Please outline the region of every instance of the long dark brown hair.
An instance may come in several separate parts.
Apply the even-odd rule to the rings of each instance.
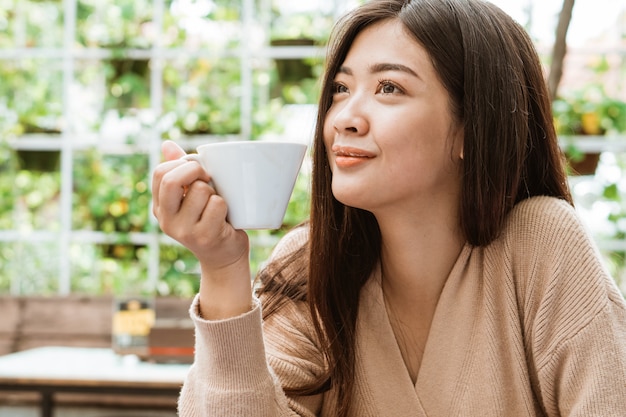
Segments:
[[[328,364],[328,372],[313,387],[284,387],[288,393],[303,395],[319,392],[330,387],[336,390],[337,416],[347,416],[350,408],[354,378],[356,325],[360,291],[380,258],[381,237],[377,222],[372,213],[343,205],[333,197],[331,187],[332,173],[328,164],[323,137],[324,120],[333,100],[333,81],[355,38],[363,29],[377,22],[393,19],[402,23],[407,31],[428,53],[441,81],[449,94],[451,113],[464,125],[460,227],[469,243],[475,246],[485,246],[497,238],[512,207],[524,199],[538,195],[554,196],[572,203],[563,161],[552,120],[551,104],[538,54],[525,30],[494,5],[478,0],[381,0],[370,2],[353,10],[338,22],[331,37],[319,104],[313,151],[312,197],[308,242],[290,257],[272,262],[259,276],[266,315],[278,311],[281,301],[287,299],[308,302],[312,319]],[[298,273],[285,274],[285,264]]]

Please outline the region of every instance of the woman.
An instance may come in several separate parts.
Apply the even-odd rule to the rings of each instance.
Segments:
[[[537,54],[526,32],[495,6],[478,0],[376,0],[352,11],[338,23],[331,42],[315,132],[311,221],[288,234],[259,278],[258,299],[250,294],[247,235],[226,223],[226,208],[198,164],[178,160],[185,153],[169,141],[163,147],[166,160],[154,173],[154,211],[164,231],[188,247],[199,259],[202,271],[200,291],[190,310],[196,325],[196,359],[183,388],[179,404],[181,416],[619,416],[626,410],[626,306],[574,212],[551,117],[550,104]]]

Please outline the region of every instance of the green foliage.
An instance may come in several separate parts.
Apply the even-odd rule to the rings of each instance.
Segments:
[[[177,295],[185,297],[192,297],[199,289],[199,278],[200,274],[197,260],[193,254],[181,245],[160,245],[160,254],[161,260],[160,264],[159,279],[156,289],[159,295]]]
[[[119,110],[133,108],[149,108],[150,104],[149,65],[148,60],[138,60],[125,58],[123,53],[119,53],[119,58],[113,59],[105,62],[104,72],[106,77],[107,93],[104,105],[104,109],[115,109]]]
[[[148,260],[148,252],[145,247],[118,243],[113,245],[73,245],[71,250],[72,264],[72,279],[71,286],[73,292],[92,295],[109,294],[118,296],[131,294],[136,295],[153,295],[154,291],[146,280]]]
[[[6,102],[6,106],[16,113],[18,118],[16,127],[20,133],[58,132],[60,130],[62,110],[62,96],[61,92],[62,76],[58,62],[51,63],[47,62],[45,66],[42,61],[33,59],[25,59],[18,62],[12,61],[0,60],[0,79],[11,81],[0,83],[0,95]]]
[[[20,40],[20,46],[29,48],[38,47],[56,47],[61,46],[63,39],[63,1],[50,1],[0,0],[0,47],[13,47],[16,38]]]
[[[59,219],[59,211],[60,179],[59,172],[43,172],[20,170],[14,179],[14,189],[17,206],[21,209],[13,214],[19,227],[23,230],[59,230],[60,226]]]
[[[588,67],[594,76],[594,81],[586,84],[584,88],[567,92],[553,101],[553,111],[557,132],[562,135],[592,135],[617,134],[626,132],[626,102],[613,96],[606,91],[604,77],[610,70],[610,65],[605,55],[601,55],[598,61]]]
[[[145,232],[149,231],[149,210],[151,198],[149,186],[149,160],[147,156],[142,154],[118,155],[102,154],[94,150],[76,154],[74,165],[74,197],[73,228],[78,229],[98,230],[107,233],[118,233]]]
[[[14,225],[12,213],[16,200],[14,175],[18,168],[18,160],[15,152],[9,145],[8,141],[15,138],[17,126],[17,116],[16,112],[8,108],[5,103],[0,101],[0,230],[12,230]]]
[[[90,47],[118,47],[147,48],[151,46],[153,39],[147,36],[152,18],[153,5],[151,0],[80,0],[77,4],[77,39],[80,44]]]
[[[626,132],[626,102],[607,94],[603,85],[592,84],[581,90],[571,92],[553,101],[553,111],[558,134],[565,135],[596,135],[613,134]]]
[[[61,60],[22,59],[18,61],[0,60],[0,96],[7,107],[16,113],[18,118],[16,127],[22,132],[47,132],[59,130],[61,113],[61,73],[60,68]],[[14,48],[57,47],[61,46],[63,38],[63,25],[62,2],[29,2],[17,0],[0,0],[0,48]]]
[[[275,8],[273,10],[271,34],[271,39],[312,39],[318,44],[322,45],[326,43],[329,37],[334,21],[334,16],[330,14],[295,13],[283,14],[279,9]]]
[[[15,290],[24,295],[41,295],[52,294],[58,291],[58,273],[59,267],[58,244],[54,242],[28,242],[18,241],[16,242],[4,243],[0,242],[0,288],[0,292],[7,292],[11,289]]]
[[[143,240],[137,244],[135,233],[145,234],[156,233],[165,242],[150,214],[150,161],[146,154],[114,154],[97,149],[107,149],[109,137],[103,134],[98,148],[77,146],[72,153],[72,181],[71,228],[75,231],[95,231],[98,243],[93,243],[92,236],[73,232],[66,259],[61,259],[57,232],[61,229],[61,181],[58,151],[41,153],[43,164],[33,169],[34,151],[13,150],[7,139],[18,140],[25,133],[55,133],[67,128],[73,134],[98,135],[111,109],[126,121],[132,119],[141,125],[139,135],[154,129],[165,138],[196,134],[226,135],[241,132],[242,67],[237,50],[241,42],[241,3],[228,0],[215,0],[191,11],[178,0],[167,0],[162,33],[154,26],[152,0],[77,0],[76,49],[90,48],[99,58],[74,61],[74,82],[71,86],[71,120],[63,120],[64,67],[61,59],[34,59],[0,60],[0,152],[0,229],[23,233],[42,233],[42,240],[0,243],[0,292],[15,291],[25,294],[49,294],[59,290],[58,273],[66,260],[70,266],[71,291],[87,294],[115,294],[156,292],[163,295],[192,296],[198,289],[198,263],[190,252],[176,243],[161,243],[157,263]],[[278,77],[273,60],[254,61],[252,139],[282,130],[276,118],[285,103],[309,104],[317,101],[317,78],[322,70],[321,59],[296,60],[306,73],[286,79]],[[0,0],[0,47],[63,47],[63,1]],[[253,243],[250,262],[254,273],[262,266],[274,244],[285,232],[309,216],[308,174],[303,173],[298,179],[282,228],[277,231],[254,231],[249,234]],[[141,110],[152,108],[151,85],[151,62],[141,55],[156,44],[157,34],[161,46],[181,48],[192,53],[164,57],[163,112],[153,116],[159,126],[141,120]],[[285,19],[275,15],[273,27],[280,30],[269,36],[306,37],[318,44],[328,35],[332,16],[313,18],[302,16]],[[147,282],[148,269],[159,268],[158,282]],[[212,50],[211,58],[196,57],[194,52],[201,48]],[[119,143],[139,143],[139,138],[125,136]]]
[[[181,134],[214,134],[218,135],[238,133],[240,129],[240,91],[241,73],[239,61],[235,59],[222,59],[218,60],[199,59],[190,61],[182,60],[174,62],[164,69],[164,78],[166,86],[164,101],[164,110],[175,115],[176,121],[174,125],[175,131],[166,132],[166,138],[176,138]]]

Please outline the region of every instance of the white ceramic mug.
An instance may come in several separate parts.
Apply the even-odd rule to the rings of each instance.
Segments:
[[[188,154],[182,158],[199,162],[209,175],[218,195],[224,199],[228,208],[227,221],[236,229],[280,229],[307,147],[305,144],[285,142],[253,141],[230,141],[205,144],[197,147],[197,154]]]

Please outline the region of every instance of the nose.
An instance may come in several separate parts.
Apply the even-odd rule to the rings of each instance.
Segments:
[[[352,97],[347,99],[343,106],[336,113],[333,120],[333,126],[337,133],[343,134],[362,135],[366,134],[369,129],[369,123],[366,110],[366,106],[356,97]]]

